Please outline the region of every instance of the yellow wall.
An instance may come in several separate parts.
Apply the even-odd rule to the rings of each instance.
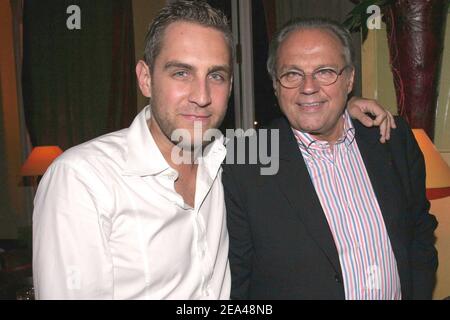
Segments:
[[[159,10],[166,4],[166,0],[154,0],[150,1],[146,0],[132,0],[133,8],[134,28],[135,38],[135,42],[136,62],[141,59],[142,59],[145,45],[144,44],[145,37],[150,23],[153,19]],[[138,87],[137,88],[138,96],[137,106],[139,112],[144,106],[148,104],[148,100],[143,97]]]
[[[439,265],[437,275],[437,284],[434,293],[434,299],[441,299],[450,296],[450,209],[450,196],[445,198],[431,201],[431,212],[435,215],[439,225],[435,233],[437,239],[436,246],[439,258]]]
[[[378,101],[393,114],[397,114],[397,105],[392,75],[389,64],[389,50],[387,44],[386,26],[383,24],[381,30],[369,30],[368,36],[362,46],[362,87],[363,97],[379,100]]]
[[[435,143],[437,147],[441,152],[450,153],[450,72],[449,74],[450,68],[450,12],[447,17],[447,24],[446,28],[444,49],[441,73],[440,86],[439,91],[437,111],[436,116],[435,139]]]

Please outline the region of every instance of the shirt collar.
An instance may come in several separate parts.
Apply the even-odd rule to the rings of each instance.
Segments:
[[[155,175],[169,169],[170,167],[157,146],[149,129],[147,121],[151,118],[151,106],[146,106],[135,118],[128,130],[127,139],[127,145],[128,149],[126,155],[126,162],[124,170],[124,175],[138,175],[140,176]]]
[[[297,141],[302,151],[310,153],[315,150],[320,150],[327,149],[331,146],[329,142],[315,139],[313,135],[292,128]],[[355,139],[355,129],[347,110],[346,110],[342,116],[344,120],[344,129],[341,136],[334,144],[340,144],[344,143],[348,150],[351,146]]]
[[[140,176],[157,175],[172,169],[165,159],[157,145],[148,127],[148,121],[151,117],[151,106],[148,105],[137,115],[129,128],[127,135],[127,143],[128,149],[126,153],[126,161],[123,173],[125,175],[136,175]],[[224,146],[224,137],[221,135],[207,147],[203,153],[201,161],[205,162],[208,168],[215,167],[219,167],[226,155],[226,150]]]

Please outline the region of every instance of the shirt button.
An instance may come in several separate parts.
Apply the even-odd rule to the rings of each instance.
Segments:
[[[206,284],[206,285],[203,289],[203,294],[207,297],[211,296],[210,295],[210,288],[208,284]]]

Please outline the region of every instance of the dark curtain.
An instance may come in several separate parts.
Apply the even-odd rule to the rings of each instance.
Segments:
[[[65,149],[103,134],[129,126],[136,112],[136,84],[134,74],[135,63],[132,7],[131,0],[24,0],[24,56],[22,80],[26,121],[33,145],[57,145]],[[65,23],[71,15],[66,12],[69,5],[77,5],[81,10],[81,30],[69,30]]]
[[[262,0],[256,0],[252,2],[253,47],[254,79],[255,117],[256,127],[264,127],[269,125],[273,119],[277,118],[282,116],[277,100],[274,94],[273,83],[267,71],[266,65],[268,56],[268,50],[270,41],[276,31],[274,11],[275,5],[274,1]]]
[[[0,188],[0,235],[0,239],[11,238],[16,237],[16,225],[15,218],[16,216],[13,203],[11,200],[12,196],[8,187],[9,185],[8,169],[7,151],[5,138],[4,115],[1,80],[0,76],[0,156],[0,181],[2,181]]]
[[[276,7],[275,0],[262,0],[264,9],[264,17],[265,15],[267,33],[269,41],[270,41],[276,32],[277,31],[276,12]]]
[[[236,127],[235,117],[234,90],[229,98],[227,112],[223,121],[219,129],[225,134],[226,129],[232,129]],[[213,7],[219,9],[225,13],[228,18],[230,22],[230,27],[231,29],[232,14],[231,1],[215,0],[208,0],[207,2]]]

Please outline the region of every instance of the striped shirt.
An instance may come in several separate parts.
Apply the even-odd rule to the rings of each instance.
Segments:
[[[326,141],[316,140],[309,134],[293,129],[297,141],[333,236],[338,251],[343,278],[346,300],[368,300],[401,299],[401,289],[397,266],[380,208],[355,138],[355,130],[349,116],[346,111],[343,116],[344,126],[343,135],[332,145]]]

